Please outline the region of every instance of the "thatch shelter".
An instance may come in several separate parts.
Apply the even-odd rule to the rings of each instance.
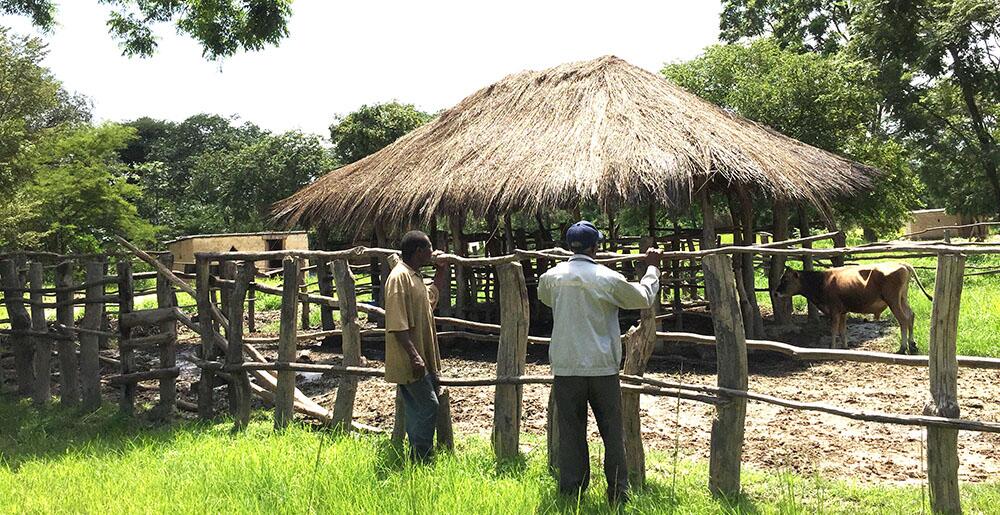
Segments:
[[[463,254],[470,248],[463,232],[467,213],[487,220],[485,241],[507,248],[522,247],[524,231],[520,242],[512,234],[511,213],[535,215],[539,228],[535,246],[552,242],[541,216],[561,210],[578,211],[580,205],[596,205],[607,215],[613,249],[616,245],[615,213],[621,209],[649,208],[649,233],[656,237],[656,208],[679,212],[699,199],[706,220],[701,245],[716,244],[711,192],[722,193],[729,208],[735,244],[754,241],[753,204],[763,199],[774,203],[774,239],[788,236],[789,204],[812,205],[827,221],[830,200],[868,188],[875,173],[871,168],[805,144],[714,105],[656,75],[612,56],[511,75],[469,96],[455,106],[376,153],[332,171],[275,206],[276,217],[288,224],[338,228],[360,235],[376,234],[375,243],[387,243],[385,229],[428,224],[437,237],[438,218],[448,217],[452,251]],[[748,316],[760,317],[753,291],[753,258],[748,254],[739,263],[737,276]],[[476,303],[478,282],[457,271],[457,307]],[[685,244],[675,222],[667,244],[678,249]],[[538,274],[549,264],[541,262],[527,265],[525,273]],[[679,286],[674,286],[674,307],[680,320]],[[503,216],[505,238],[492,238]],[[445,238],[434,241],[440,249],[448,243]],[[491,294],[487,272],[486,299]],[[762,322],[746,325],[762,329]]]
[[[807,202],[825,211],[829,199],[868,187],[872,169],[805,144],[726,111],[645,70],[610,55],[590,61],[570,63],[544,70],[518,73],[482,89],[377,153],[331,172],[277,205],[276,214],[288,223],[323,224],[362,228],[385,224],[394,226],[466,209],[478,213],[540,212],[570,208],[592,200],[606,210],[652,202],[669,208],[687,206],[697,188],[707,180],[721,188],[740,183],[777,198]]]

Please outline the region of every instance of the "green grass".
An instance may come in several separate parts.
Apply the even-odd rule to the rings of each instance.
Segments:
[[[248,431],[233,436],[228,420],[213,424],[182,422],[172,426],[152,427],[116,416],[113,406],[82,416],[53,407],[40,413],[25,402],[0,401],[0,506],[22,513],[243,512],[326,513],[612,513],[604,501],[597,447],[593,448],[592,465],[595,475],[590,489],[580,500],[559,499],[545,465],[544,438],[526,437],[524,442],[533,447],[522,459],[497,468],[488,441],[460,436],[455,454],[441,454],[432,465],[414,465],[401,460],[384,436],[332,435],[325,438],[317,467],[317,455],[323,432],[297,424],[282,432],[274,432],[267,414],[258,411]],[[743,472],[744,497],[732,500],[715,499],[707,493],[706,464],[682,459],[674,465],[666,453],[652,452],[647,456],[648,485],[635,491],[627,513],[929,513],[925,493],[919,486],[899,487],[862,485],[785,473]],[[993,511],[1000,503],[1000,485],[962,485],[964,508],[970,513]]]

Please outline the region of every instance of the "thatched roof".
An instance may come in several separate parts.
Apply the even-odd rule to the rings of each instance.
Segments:
[[[328,224],[360,228],[375,223],[399,223],[467,209],[475,213],[538,212],[575,206],[588,199],[610,209],[653,201],[669,207],[683,207],[691,200],[693,188],[708,176],[717,186],[740,182],[777,197],[805,201],[823,208],[829,199],[868,187],[873,169],[797,141],[722,109],[656,75],[612,56],[511,75],[473,94],[431,121],[370,156],[335,170],[276,205],[275,215],[287,223]]]

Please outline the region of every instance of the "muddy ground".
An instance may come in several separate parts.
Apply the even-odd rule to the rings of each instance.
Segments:
[[[794,410],[755,402],[748,403],[743,463],[755,468],[866,482],[918,483],[926,476],[921,458],[925,432],[919,427],[867,423],[819,413]],[[750,390],[792,400],[822,402],[851,409],[903,414],[920,414],[929,397],[927,368],[857,363],[802,363],[770,353],[752,352],[750,356]],[[712,406],[665,397],[642,396],[641,414],[647,446],[672,452],[676,441],[681,458],[708,459]],[[695,384],[716,384],[714,359],[689,346],[672,345],[651,360],[648,377]],[[1000,422],[1000,371],[960,369],[959,392],[962,418]],[[960,481],[977,482],[1000,479],[1000,434],[959,432]],[[495,376],[496,344],[450,340],[442,342],[443,374],[454,377]],[[488,387],[452,388],[452,413],[456,432],[488,436],[492,425],[493,389]],[[364,379],[360,384],[354,413],[360,423],[391,430],[394,406],[394,387],[379,379]],[[848,323],[853,348],[894,352],[898,345],[893,322],[854,319]],[[525,385],[523,431],[544,435],[548,388],[544,385]],[[771,338],[804,346],[827,346],[825,325],[797,320],[793,327],[770,328]],[[314,373],[299,374],[299,388],[322,405],[331,407],[339,379]],[[339,349],[316,344],[300,346],[298,360],[316,363],[340,363]],[[529,346],[527,375],[549,375],[546,346]],[[191,383],[197,380],[195,367],[182,362],[181,398],[194,403]],[[364,343],[363,352],[369,366],[382,367],[384,354],[381,342]],[[155,382],[139,393],[146,402],[155,402]],[[194,352],[195,336],[188,333],[181,354]],[[259,347],[271,359],[277,358],[274,346]],[[600,438],[591,418],[591,440]],[[224,387],[219,398],[221,410],[225,404]]]

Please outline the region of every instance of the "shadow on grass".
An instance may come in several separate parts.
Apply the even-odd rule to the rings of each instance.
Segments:
[[[211,431],[214,425],[191,422],[180,425],[164,425],[120,415],[117,406],[106,404],[96,412],[64,408],[56,404],[39,407],[33,406],[29,400],[3,396],[0,400],[0,464],[16,472],[25,462],[40,460],[55,460],[75,452],[98,456],[106,454],[122,454],[138,446],[154,446],[167,445],[179,435]]]

